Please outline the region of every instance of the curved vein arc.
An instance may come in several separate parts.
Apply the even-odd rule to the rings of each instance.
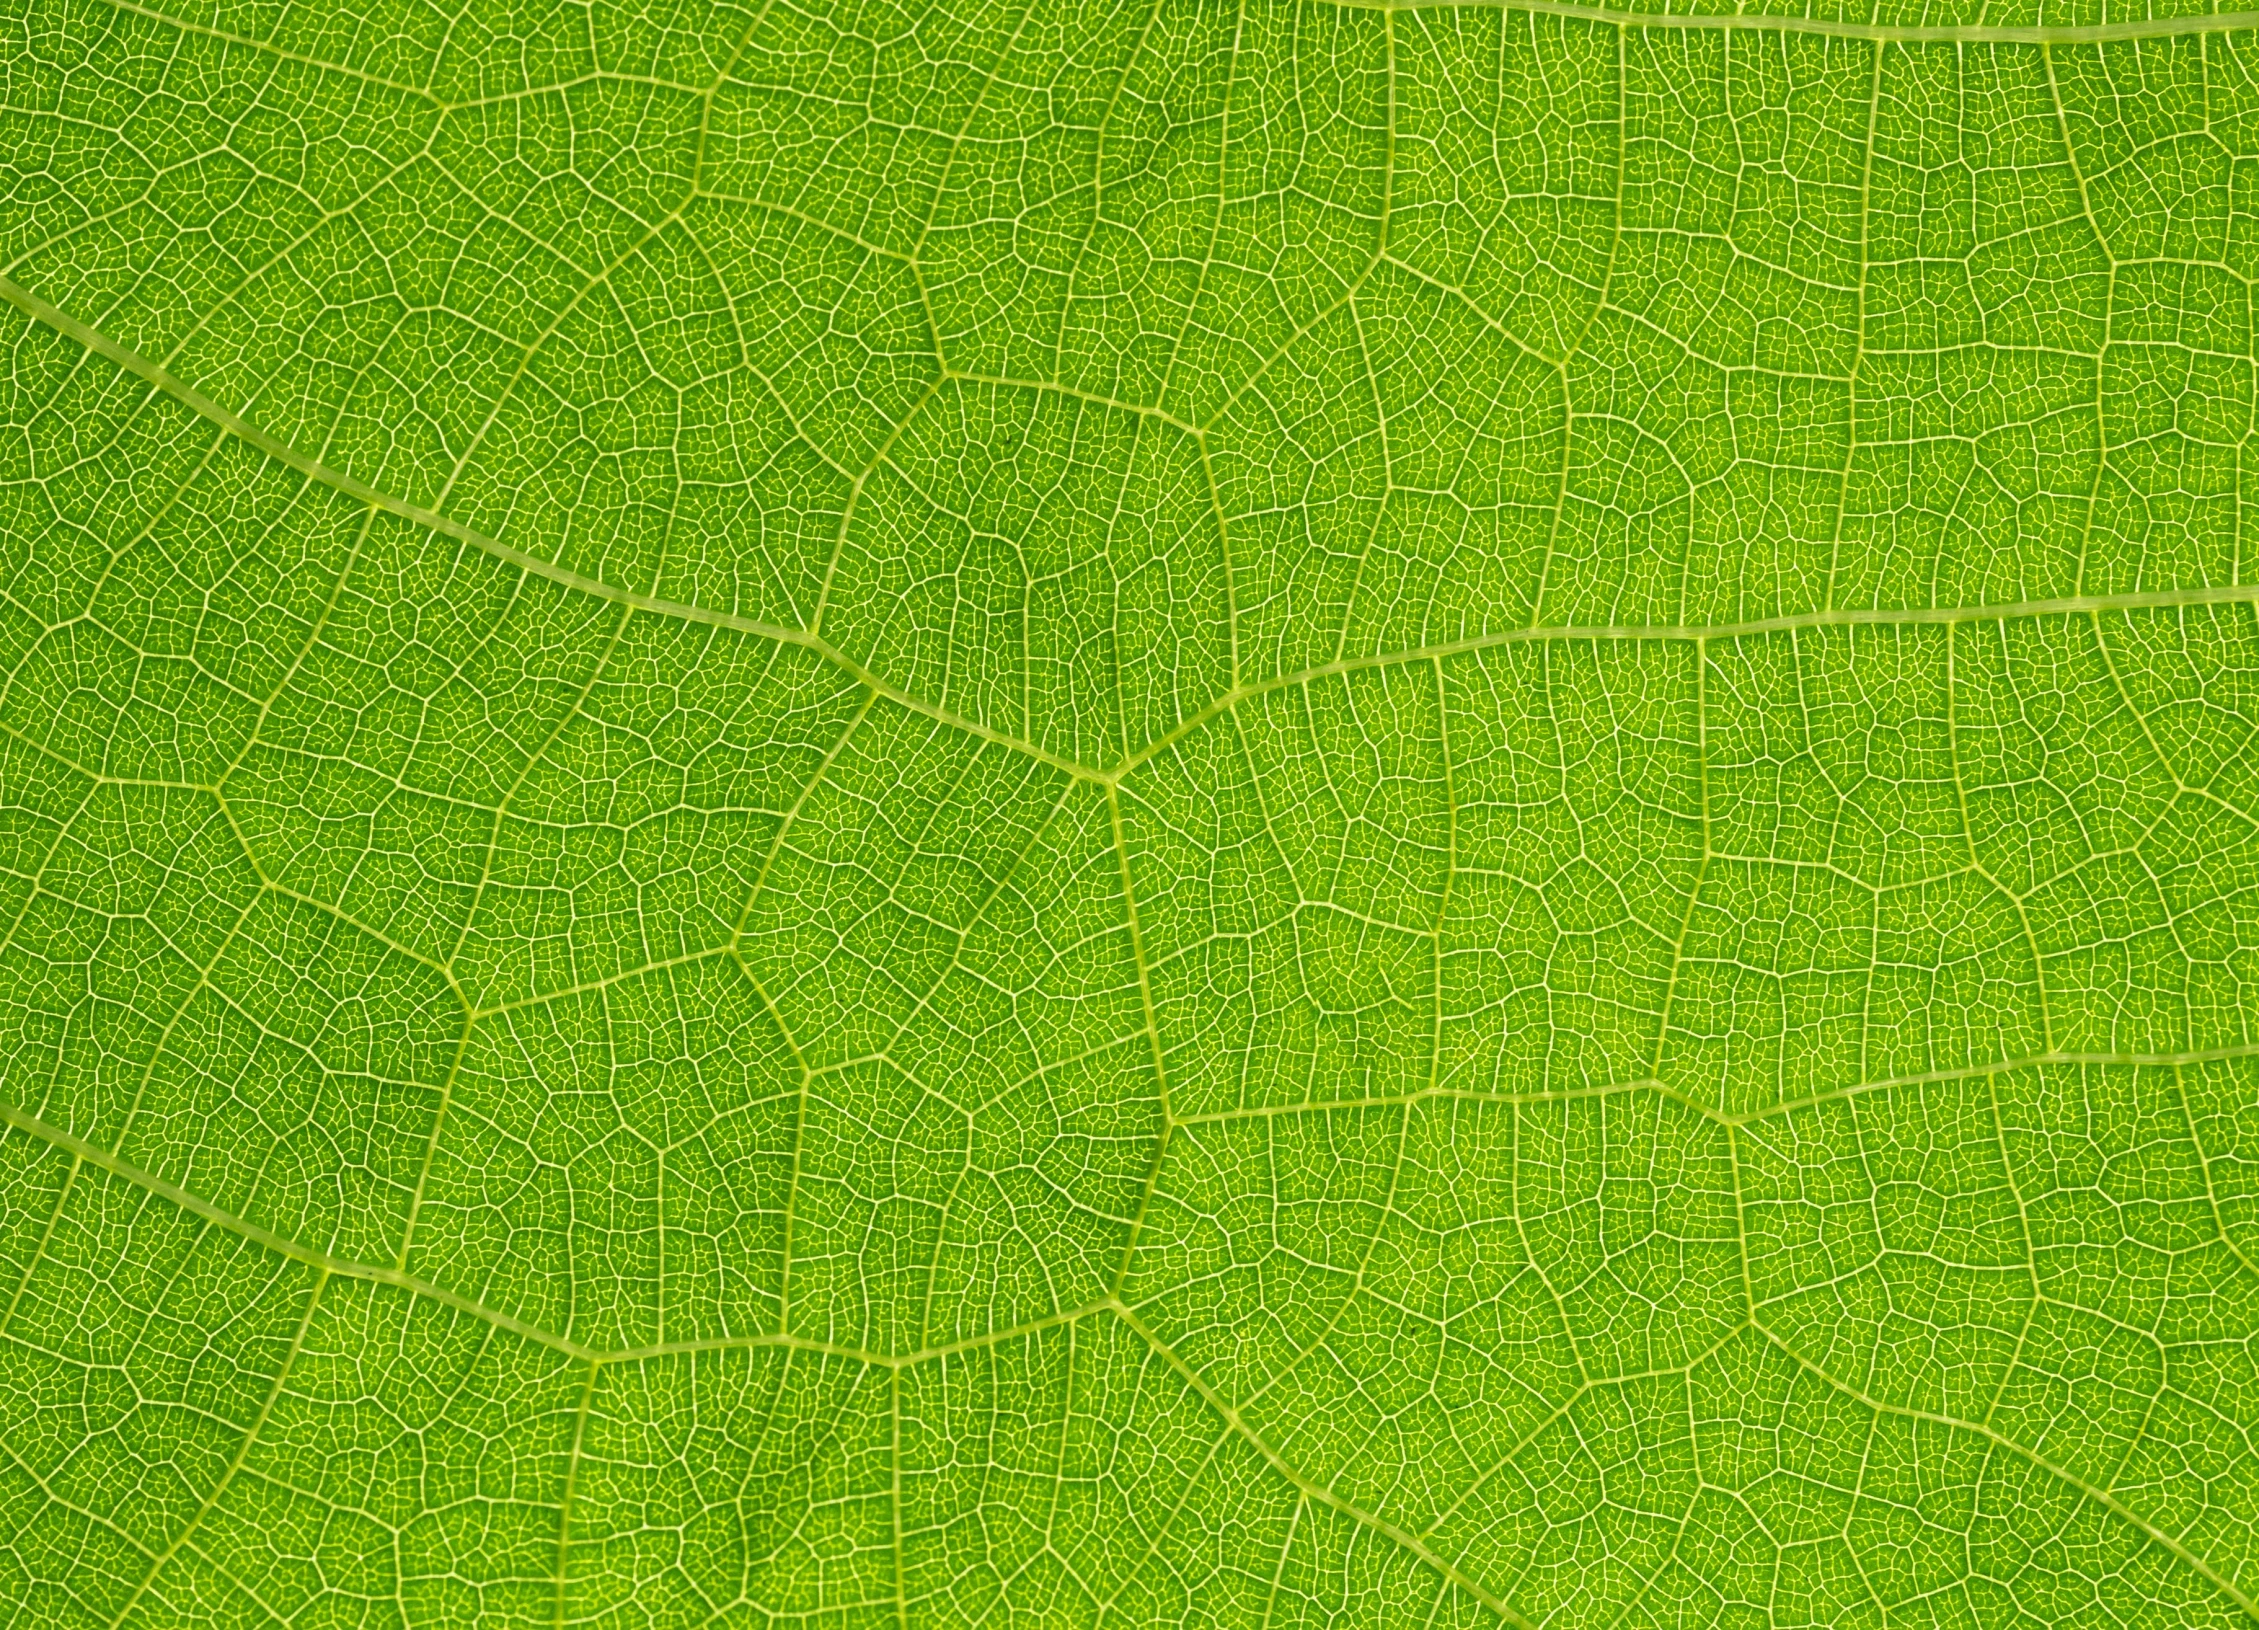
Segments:
[[[1760,1322],[1751,1327],[1808,1374],[1876,1414],[1969,1432],[2020,1458],[2116,1516],[2194,1571],[2253,1620],[2259,1620],[2258,1602],[2173,1535],[2133,1511],[2108,1490],[2051,1461],[1987,1425],[1946,1414],[1882,1402],[1819,1367]]]
[[[1536,1630],[1531,1620],[1434,1551],[1420,1537],[1342,1497],[1330,1488],[1309,1480],[1245,1422],[1238,1412],[1127,1306],[1117,1303],[1112,1309],[1226,1425],[1305,1498],[1329,1507],[1392,1541],[1517,1630]]]
[[[0,300],[140,379],[243,440],[264,455],[356,501],[479,550],[529,574],[559,586],[638,611],[682,621],[722,628],[808,649],[894,704],[976,737],[1017,750],[1065,772],[1089,779],[1101,773],[1032,742],[956,713],[896,687],[819,636],[794,627],[647,594],[591,578],[486,535],[454,519],[381,490],[326,465],[228,409],[157,364],[8,279],[0,277]]]
[[[1016,751],[1077,779],[1110,786],[1239,705],[1276,691],[1371,669],[1442,660],[1506,646],[1544,642],[1696,642],[1750,638],[1835,627],[1934,626],[2040,617],[2231,605],[2259,605],[2259,584],[2232,584],[1937,607],[1827,609],[1717,624],[1568,624],[1515,626],[1436,643],[1359,654],[1236,685],[1111,766],[1091,765],[932,702],[891,682],[820,635],[801,628],[644,593],[586,576],[331,468],[220,404],[152,361],[10,280],[0,276],[0,299],[176,400],[286,467],[384,513],[473,547],[531,576],[632,610],[798,646],[839,668],[876,697],[986,742]]]
[[[0,1100],[0,1127],[12,1128],[74,1156],[80,1165],[95,1167],[252,1244],[335,1278],[383,1285],[434,1302],[581,1363],[621,1364],[704,1353],[769,1347],[837,1358],[878,1368],[898,1369],[1007,1342],[1081,1320],[1116,1305],[1110,1296],[977,1335],[901,1353],[889,1353],[785,1333],[693,1339],[611,1350],[576,1341],[393,1266],[367,1263],[327,1253],[253,1222],[15,1105]]]

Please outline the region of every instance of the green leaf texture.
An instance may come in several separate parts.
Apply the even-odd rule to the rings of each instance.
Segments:
[[[2252,288],[2259,269],[2259,18],[2085,0],[1638,16],[1568,5],[1046,0],[0,0],[0,1623],[12,1626],[1732,1626],[2249,1626],[2259,1614],[2259,495]]]

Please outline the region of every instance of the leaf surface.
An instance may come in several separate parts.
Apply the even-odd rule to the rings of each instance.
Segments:
[[[330,5],[12,0],[0,9],[0,1593],[18,1624],[2003,1626],[2248,1624],[2259,1610],[2259,595],[2251,581],[2259,43],[2250,17],[2172,7],[1409,5]]]

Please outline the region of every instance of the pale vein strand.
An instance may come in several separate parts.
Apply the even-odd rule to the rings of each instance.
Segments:
[[[2203,33],[2248,31],[2259,27],[2259,12],[2244,10],[2080,24],[1895,24],[1743,11],[1707,13],[1622,10],[1567,0],[1330,0],[1343,9],[1403,13],[1458,10],[1501,10],[1634,30],[1786,32],[1857,41],[1917,44],[2095,45]]]
[[[897,1354],[782,1333],[696,1339],[612,1349],[593,1347],[396,1267],[335,1256],[238,1215],[103,1147],[12,1103],[0,1099],[0,1126],[13,1127],[248,1241],[340,1278],[387,1285],[427,1299],[579,1360],[610,1363],[750,1347],[788,1347],[878,1366],[910,1366],[1048,1329],[1121,1304],[1116,1293],[995,1331]],[[1170,1127],[1249,1119],[1412,1106],[1433,1100],[1528,1106],[1646,1093],[1670,1099],[1724,1127],[1737,1127],[1803,1112],[1819,1105],[1889,1091],[2003,1075],[2034,1068],[2181,1068],[2259,1057],[2259,1042],[2167,1053],[2055,1052],[1861,1082],[1738,1112],[1725,1111],[1650,1077],[1582,1087],[1517,1092],[1435,1087],[1399,1095],[1304,1101],[1171,1117]]]
[[[1556,626],[1505,630],[1427,646],[1350,657],[1231,688],[1111,767],[1091,766],[903,691],[811,631],[636,592],[581,575],[334,470],[215,402],[163,368],[13,283],[0,278],[0,297],[282,464],[363,504],[478,550],[532,576],[630,609],[803,647],[854,677],[871,694],[969,735],[1019,751],[1072,777],[1112,787],[1135,768],[1239,705],[1268,693],[1359,671],[1541,641],[1704,641],[1840,626],[1941,624],[2259,601],[2259,586],[2178,589],[1956,607],[1821,611],[1707,626]],[[0,1103],[0,1122],[115,1176],[210,1224],[314,1269],[317,1282],[263,1406],[221,1481],[234,1477],[286,1380],[324,1284],[333,1277],[382,1284],[427,1299],[588,1365],[570,1459],[575,1470],[598,1367],[709,1351],[774,1347],[887,1368],[895,1390],[895,1551],[897,1608],[902,1608],[899,1410],[901,1370],[1104,1315],[1123,1319],[1229,1428],[1305,1498],[1328,1505],[1388,1538],[1511,1625],[1527,1626],[1524,1616],[1414,1534],[1311,1480],[1273,1446],[1117,1294],[964,1340],[892,1354],[779,1333],[598,1350],[396,1268],[340,1259],[255,1224],[11,1104]],[[1779,32],[1908,44],[2095,44],[2259,28],[2259,11],[2077,25],[1895,25],[1750,14],[1656,14],[1609,10],[1568,0],[1330,0],[1345,9],[1402,12],[1455,9],[1497,9],[1630,30]],[[1171,1127],[1206,1120],[1417,1103],[1437,1097],[1527,1104],[1641,1091],[1671,1097],[1728,1127],[1864,1093],[1986,1076],[2033,1066],[2179,1066],[2253,1056],[2257,1045],[2154,1054],[2044,1053],[2033,1057],[1866,1082],[1729,1115],[1650,1078],[1556,1092],[1513,1093],[1439,1087],[1389,1098],[1304,1103],[1168,1118]],[[2146,1535],[2255,1618],[2259,1605],[2172,1535],[2127,1507],[2107,1490],[1979,1422],[1886,1404],[1823,1370],[1760,1325],[1756,1329],[1814,1375],[1873,1411],[1975,1433],[2055,1477]],[[190,25],[124,0],[110,0],[120,9],[285,57],[278,47]],[[568,1469],[559,1525],[558,1614],[564,1614],[566,1537],[574,1470]],[[203,1519],[201,1510],[151,1567],[134,1600]]]
[[[1517,1630],[1530,1630],[1528,1618],[1414,1533],[1308,1477],[1288,1459],[1117,1293],[1005,1329],[904,1354],[886,1354],[806,1338],[778,1335],[671,1343],[645,1348],[604,1350],[577,1343],[400,1270],[333,1257],[235,1216],[114,1154],[10,1105],[0,1103],[0,1122],[63,1150],[244,1239],[314,1268],[321,1282],[341,1278],[388,1285],[484,1321],[589,1366],[580,1411],[584,1417],[599,1367],[700,1352],[769,1347],[839,1358],[888,1370],[893,1387],[908,1367],[1022,1339],[1095,1316],[1112,1315],[1133,1330],[1226,1426],[1302,1496],[1330,1507],[1395,1544]],[[1875,1412],[1971,1432],[2048,1474],[2125,1522],[2217,1589],[2247,1615],[2259,1620],[2259,1605],[2184,1541],[2128,1507],[2110,1491],[1981,1422],[1881,1402],[1811,1362],[1754,1319],[1745,1326],[1782,1349],[1802,1368]],[[2190,1057],[2207,1059],[2259,1052],[2254,1048],[2216,1049]],[[1911,1080],[1943,1079],[1956,1074],[1995,1073],[2015,1066],[2001,1065],[1982,1072],[1943,1072]],[[302,1343],[313,1306],[310,1300],[292,1350]],[[269,1394],[269,1408],[284,1379],[278,1373]]]
[[[805,648],[847,674],[879,698],[981,740],[1019,752],[1076,779],[1108,786],[1241,704],[1269,693],[1361,671],[1447,659],[1518,644],[1729,640],[1836,627],[1934,626],[2036,617],[2259,603],[2259,583],[2190,587],[1942,607],[1827,609],[1710,625],[1582,625],[1516,626],[1444,642],[1351,656],[1234,686],[1111,766],[1090,765],[922,698],[892,683],[818,634],[800,628],[639,592],[583,575],[329,467],[205,395],[157,364],[7,278],[0,278],[0,299],[166,394],[277,462],[362,504],[472,547],[545,582],[652,615],[737,632]]]
[[[230,411],[154,363],[12,282],[0,278],[0,294],[21,311],[161,391],[272,459],[361,503],[484,552],[528,574],[627,608],[802,646],[852,675],[872,693],[957,730],[1022,752],[1074,777],[1112,785],[1141,763],[1240,704],[1269,692],[1395,663],[1434,661],[1504,645],[1542,641],[1709,640],[1833,626],[1930,624],[2259,601],[2259,588],[2239,586],[2035,600],[1986,606],[1823,611],[1707,626],[1559,626],[1505,630],[1432,645],[1351,657],[1234,687],[1113,767],[1089,766],[903,691],[810,631],[636,592],[581,575],[334,470]],[[1124,1318],[1228,1425],[1302,1493],[1383,1534],[1510,1623],[1525,1623],[1513,1608],[1411,1534],[1304,1477],[1117,1295],[964,1340],[893,1355],[781,1333],[606,1350],[590,1347],[397,1268],[340,1259],[268,1230],[12,1105],[0,1105],[0,1120],[226,1230],[329,1276],[385,1284],[589,1364],[591,1386],[597,1366],[715,1350],[774,1347],[885,1367],[893,1370],[1024,1337],[1104,1312]],[[1638,27],[1694,29],[1769,28],[1861,39],[2054,42],[2150,37],[2259,24],[2259,13],[2167,19],[2079,28],[1898,28],[1740,15],[1661,17],[1609,14],[1558,0],[1510,0],[1510,9]],[[1409,1105],[1431,1097],[1533,1102],[1633,1091],[1657,1091],[1732,1126],[1859,1093],[1991,1074],[2028,1065],[2178,1065],[2245,1056],[2259,1049],[2230,1046],[2177,1055],[2056,1054],[1860,1084],[1731,1116],[1650,1079],[1555,1093],[1489,1093],[1436,1088],[1385,1101]],[[2259,1608],[2193,1552],[2103,1490],[1980,1425],[1922,1414],[1940,1424],[1966,1427],[2023,1456],[2138,1528],[2255,1616]],[[1376,1099],[1265,1107],[1184,1121],[1369,1107]],[[1383,0],[1375,9],[1408,10],[1432,4],[1487,4],[1497,0]]]
[[[1433,11],[1506,11],[1632,31],[1718,31],[1798,33],[1845,40],[1908,44],[2099,45],[2202,33],[2231,33],[2259,29],[2259,11],[2237,10],[2068,24],[1902,24],[1751,11],[1679,12],[1616,8],[1568,0],[1327,0],[1338,9],[1400,14]],[[112,9],[177,30],[396,91],[444,110],[505,98],[448,100],[419,85],[403,82],[232,30],[188,20],[133,0],[104,0]],[[674,82],[631,73],[605,73],[595,77],[624,82],[670,84]]]

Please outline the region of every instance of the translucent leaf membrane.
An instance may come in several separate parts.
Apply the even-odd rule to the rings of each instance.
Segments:
[[[8,17],[0,113],[0,1588],[23,1624],[2192,1626],[2259,1615],[2259,629],[2249,577],[2255,36],[2191,8],[1916,8],[1630,23],[1568,7],[195,9],[39,2]]]

